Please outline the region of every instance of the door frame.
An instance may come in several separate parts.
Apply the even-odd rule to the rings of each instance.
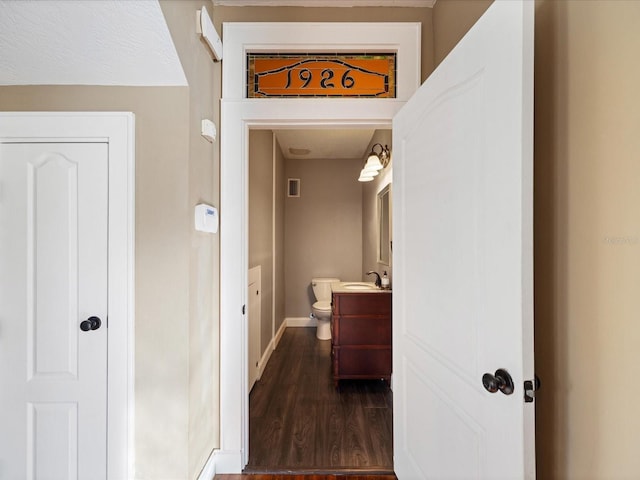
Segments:
[[[0,143],[91,142],[108,143],[108,284],[107,411],[107,479],[112,480],[133,478],[134,416],[134,231],[135,143],[134,114],[129,112],[0,112]]]
[[[213,460],[216,473],[240,473],[248,461],[248,446],[247,335],[247,319],[243,308],[247,303],[248,243],[248,146],[250,129],[296,128],[390,128],[394,116],[421,84],[421,24],[409,23],[224,23],[223,97],[221,103],[221,190],[220,329],[220,448],[214,452]],[[397,52],[397,99],[295,99],[287,98],[245,99],[246,52],[263,50],[274,51],[376,51]]]

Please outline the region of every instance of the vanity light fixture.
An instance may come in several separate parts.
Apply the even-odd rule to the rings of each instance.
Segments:
[[[372,149],[368,156],[367,161],[360,174],[358,181],[365,182],[372,181],[374,176],[378,175],[379,171],[386,167],[389,163],[390,159],[390,151],[387,145],[383,146],[379,143],[372,145]],[[379,147],[380,152],[376,152],[376,147]]]
[[[369,173],[362,170],[358,179],[359,182],[368,182],[373,180],[374,176]]]

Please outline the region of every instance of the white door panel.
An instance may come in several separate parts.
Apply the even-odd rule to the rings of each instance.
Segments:
[[[106,478],[107,358],[107,231],[108,177],[107,144],[36,144],[0,144],[0,349],[0,383],[4,386],[0,402],[0,424],[4,425],[0,438],[0,473],[3,478],[55,479]],[[92,316],[100,317],[104,325],[96,330],[80,331],[80,323]]]
[[[533,1],[496,1],[394,119],[394,389],[395,469],[399,479],[457,479],[534,478],[533,405],[523,402],[523,380],[533,377],[532,299],[532,233]],[[484,373],[494,373],[499,367],[509,371],[516,388],[512,395],[486,392],[481,381]]]

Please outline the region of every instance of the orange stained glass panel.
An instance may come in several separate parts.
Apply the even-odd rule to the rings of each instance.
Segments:
[[[303,55],[281,54],[247,54],[247,98],[272,97],[370,97],[395,98],[395,53],[384,53],[382,54],[357,54],[349,55],[317,54]]]

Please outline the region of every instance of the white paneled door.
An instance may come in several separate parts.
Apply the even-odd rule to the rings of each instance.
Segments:
[[[394,187],[394,464],[398,479],[534,479],[534,403],[525,403],[523,382],[533,377],[532,257],[533,23],[534,1],[496,1],[393,120]],[[514,383],[512,393],[506,386],[490,394],[508,374]]]
[[[107,291],[108,143],[2,143],[0,150],[0,479],[107,479]]]

